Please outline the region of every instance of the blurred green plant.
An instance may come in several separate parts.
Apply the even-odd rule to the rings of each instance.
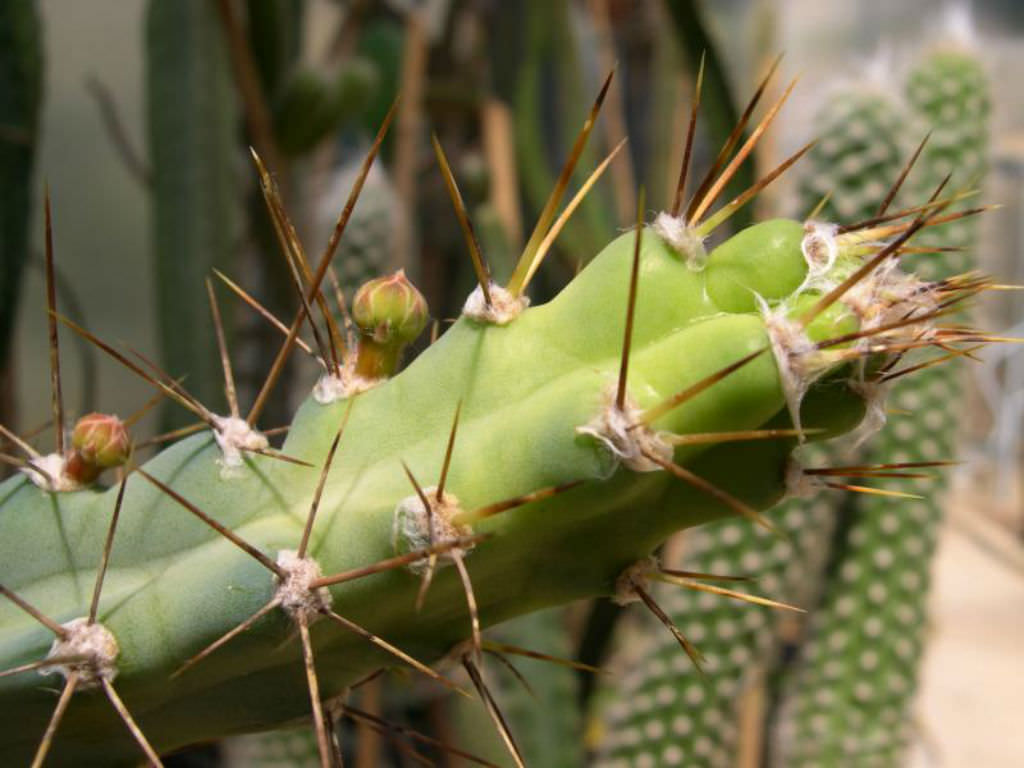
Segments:
[[[35,0],[11,0],[0,5],[0,189],[4,189],[0,204],[0,422],[10,424],[15,421],[14,394],[14,364],[12,349],[23,271],[30,258],[28,233],[35,187],[32,183],[35,153],[39,131],[39,118],[43,84],[43,61],[41,26]]]

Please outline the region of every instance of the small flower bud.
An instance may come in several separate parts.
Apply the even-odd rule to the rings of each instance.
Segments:
[[[80,418],[73,429],[71,437],[72,445],[83,461],[101,468],[109,468],[124,464],[128,458],[130,447],[130,439],[125,425],[117,416],[97,413],[91,413]]]
[[[416,339],[425,327],[429,316],[427,304],[423,296],[405,276],[404,270],[400,269],[392,275],[374,279],[362,285],[357,292],[353,301],[352,316],[357,326],[377,343],[384,345],[404,345]]]

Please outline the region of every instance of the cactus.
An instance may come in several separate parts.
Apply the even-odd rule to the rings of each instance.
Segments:
[[[866,405],[850,378],[870,374],[892,348],[912,344],[920,332],[949,344],[965,334],[914,320],[937,301],[958,298],[958,284],[927,285],[894,269],[894,258],[945,202],[929,206],[884,247],[865,248],[854,231],[825,251],[805,245],[803,224],[783,219],[761,221],[707,252],[702,240],[804,151],[736,199],[710,210],[781,105],[784,95],[684,214],[680,203],[608,244],[553,301],[529,309],[526,291],[552,241],[612,157],[606,159],[556,220],[564,185],[555,189],[507,285],[494,284],[461,210],[479,282],[455,325],[399,374],[389,354],[384,365],[361,366],[362,344],[346,354],[343,336],[318,330],[313,307],[328,315],[317,291],[360,189],[361,177],[315,270],[309,265],[261,164],[262,186],[304,299],[279,357],[287,355],[304,320],[314,329],[324,374],[293,420],[280,452],[255,428],[274,376],[244,418],[234,395],[226,346],[218,332],[230,415],[215,415],[142,357],[140,363],[67,323],[199,416],[210,429],[174,444],[105,489],[67,477],[65,450],[39,457],[27,444],[21,474],[0,486],[0,590],[0,751],[3,761],[86,765],[125,762],[227,734],[263,729],[312,715],[322,765],[331,760],[324,702],[381,668],[403,663],[449,688],[455,684],[423,662],[449,658],[462,663],[493,715],[496,709],[477,668],[483,626],[586,596],[609,595],[661,612],[647,588],[651,579],[675,579],[648,558],[670,533],[724,516],[742,515],[766,524],[760,513],[806,476],[789,458],[798,441],[846,433],[861,419]],[[413,302],[384,323],[371,294],[366,335],[422,314],[414,294],[403,287],[399,295]],[[39,673],[64,677],[59,699],[39,684]],[[513,734],[495,717],[516,764],[523,764]],[[598,100],[576,144],[582,146],[597,116]],[[674,626],[673,635],[696,661],[698,653]]]
[[[726,583],[709,582],[707,586],[732,588],[739,592],[740,600],[712,592],[662,587],[660,601],[669,617],[701,651],[705,661],[699,670],[678,654],[677,647],[651,619],[636,627],[622,627],[615,667],[626,671],[601,696],[601,745],[598,766],[651,765],[734,766],[740,738],[740,711],[745,693],[761,682],[779,648],[780,605],[809,605],[828,550],[821,545],[835,522],[835,496],[823,493],[811,500],[791,499],[769,514],[779,536],[739,518],[704,525],[686,536],[681,559],[672,566],[696,573],[714,574]],[[823,466],[830,452],[814,444],[814,464]],[[787,603],[751,604],[759,592]],[[728,583],[750,577],[752,585]]]
[[[917,685],[918,671],[927,623],[926,612],[930,567],[942,519],[942,479],[922,487],[920,481],[905,479],[885,486],[906,493],[929,493],[928,498],[897,499],[878,495],[850,500],[843,516],[823,603],[813,617],[798,666],[785,682],[777,745],[778,757],[787,765],[900,765],[912,738],[909,710]],[[979,184],[984,174],[988,103],[984,70],[974,55],[963,50],[939,49],[927,55],[909,72],[906,97],[918,125],[923,124],[932,132],[921,153],[917,176],[909,179],[918,191],[952,173],[952,183],[963,188]],[[921,370],[912,379],[896,381],[890,401],[900,413],[877,437],[866,456],[867,463],[924,462],[955,458],[960,410],[949,406],[962,399],[958,368],[944,365]],[[946,279],[971,266],[971,253],[954,250],[909,257],[907,261],[934,280]],[[931,230],[918,241],[925,248],[953,247],[971,249],[976,245],[975,221],[960,219]]]
[[[645,640],[622,660],[632,671],[611,702],[602,764],[613,765],[645,753],[688,765],[729,765],[735,758],[737,731],[732,727],[694,727],[736,721],[741,691],[775,668],[780,632],[763,629],[769,621],[748,607],[686,592],[667,604],[671,619],[699,639],[708,660],[703,678],[692,668],[671,661],[658,635]],[[879,86],[856,84],[837,91],[824,104],[816,121],[820,136],[800,185],[802,209],[825,221],[858,221],[873,218],[899,193],[901,156],[915,132],[920,136],[939,124],[936,109],[963,115],[965,101],[981,115],[986,111],[976,92],[979,79],[975,67],[946,52],[920,66],[910,77],[911,100],[919,106],[914,119]],[[771,596],[802,606],[814,606],[828,581],[823,571],[833,537],[837,547],[832,568],[839,570],[854,548],[868,559],[895,539],[908,538],[907,546],[925,557],[930,547],[893,521],[906,519],[905,502],[876,497],[859,500],[835,495],[789,501],[775,512],[786,542],[774,542],[757,528],[735,520],[709,525],[694,536],[679,567],[699,572],[750,573]],[[851,754],[818,752],[813,745],[827,735],[838,742],[862,731],[865,716],[834,703],[827,721],[821,713],[827,702],[835,702],[835,679],[820,674],[823,663],[831,670],[841,663],[827,647],[814,647],[817,675],[782,679],[788,695],[799,693],[803,731],[794,738],[792,723],[783,724],[783,738],[808,743],[807,765],[854,759]],[[960,184],[978,176],[982,128],[973,122],[958,129],[955,123],[942,124],[922,150],[918,173],[911,177],[917,200],[956,167]],[[903,439],[885,451],[882,444],[863,459],[864,463],[935,461],[952,455],[952,426],[930,415],[928,426],[899,426]],[[875,587],[869,600],[864,579],[845,585],[841,576],[828,588],[842,596],[843,614],[813,615],[819,646],[829,638],[850,632],[850,604],[869,608],[881,590]],[[938,388],[931,410],[949,412],[939,404],[956,398],[949,388],[950,370],[925,371],[911,386],[931,401],[928,379]],[[962,253],[906,257],[917,266],[926,263],[933,280],[952,275],[968,266]],[[851,463],[848,446],[826,446],[807,447],[802,459],[810,464]],[[965,219],[928,230],[917,242],[944,246],[943,229],[969,230],[974,223]],[[921,645],[900,639],[904,667],[912,666]],[[864,511],[833,534],[834,523],[850,505]],[[959,69],[956,88],[937,83],[943,73]],[[920,563],[913,574],[899,576],[907,583],[925,583]],[[867,672],[848,667],[849,689]],[[886,716],[894,723],[907,702],[902,698]],[[911,511],[922,525],[937,515]],[[966,158],[951,157],[954,145],[966,147]],[[824,232],[836,225],[809,223],[808,227]],[[647,664],[630,665],[631,657],[651,659]],[[904,627],[884,637],[904,636]],[[792,759],[793,750],[785,750],[780,759]],[[863,649],[869,664],[876,652]],[[917,401],[905,409],[920,412]],[[917,603],[914,614],[919,619],[923,608]],[[969,245],[961,235],[956,245]]]
[[[609,695],[600,765],[613,765],[644,753],[658,756],[666,764],[719,766],[732,764],[738,747],[736,722],[743,692],[759,681],[758,673],[771,671],[781,640],[773,610],[703,592],[677,592],[664,604],[671,619],[696,640],[707,661],[702,672],[672,659],[672,647],[649,621],[645,633],[626,627],[626,633],[647,635],[633,644],[622,640],[621,664],[631,671]],[[815,221],[808,222],[808,244],[833,228],[825,221],[859,221],[873,217],[886,193],[886,182],[898,177],[901,161],[901,114],[898,106],[875,86],[857,86],[836,91],[821,107],[815,119],[818,141],[808,154],[800,182],[800,211],[814,211]],[[782,538],[744,520],[728,520],[709,524],[687,538],[676,568],[731,577],[741,574],[756,580],[756,589],[788,604],[803,606],[814,604],[841,495],[832,493],[788,500],[770,513]],[[804,447],[800,459],[810,466],[826,466],[844,461],[842,446],[816,443]]]

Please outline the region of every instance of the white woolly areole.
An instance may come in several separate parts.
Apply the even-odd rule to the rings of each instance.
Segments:
[[[818,475],[809,475],[804,472],[804,465],[794,452],[787,460],[784,478],[787,498],[809,498],[814,496],[824,488],[824,482]]]
[[[340,374],[326,372],[321,375],[314,386],[312,393],[313,399],[321,405],[328,405],[338,401],[355,395],[373,388],[380,381],[357,375],[347,368],[343,368]]]
[[[800,443],[804,441],[800,416],[800,404],[809,387],[827,368],[822,356],[801,325],[787,317],[784,304],[772,310],[762,298],[757,297],[778,369],[781,383],[793,426],[799,434]]]
[[[657,234],[685,258],[686,265],[693,271],[702,271],[706,266],[708,257],[703,238],[697,234],[695,229],[689,226],[684,216],[675,217],[667,212],[661,212],[655,218],[652,227]]]
[[[900,270],[898,258],[894,256],[885,260],[869,275],[845,292],[840,301],[857,316],[861,330],[868,330],[918,315],[927,315],[937,308],[938,302],[933,285]],[[928,338],[934,331],[931,321],[924,321],[884,332],[884,338],[891,340],[920,340]],[[863,339],[860,343],[865,346],[876,343],[882,337],[876,336],[870,339]]]
[[[615,590],[612,600],[615,604],[623,606],[636,602],[641,599],[637,593],[637,587],[647,589],[649,585],[651,574],[657,572],[659,565],[657,559],[652,556],[636,562],[625,569],[616,579]]]
[[[481,323],[497,325],[506,325],[516,319],[529,304],[529,298],[524,295],[516,296],[504,288],[492,282],[487,285],[491,301],[489,306],[479,284],[468,297],[462,309],[462,314]]]
[[[640,421],[642,411],[627,397],[622,410],[615,404],[616,390],[614,386],[606,394],[606,402],[598,414],[587,424],[576,428],[576,433],[591,436],[610,451],[617,461],[636,472],[649,472],[663,470],[662,466],[650,459],[647,455],[653,455],[670,462],[673,457],[673,448],[661,436]]]
[[[822,288],[828,280],[828,276],[833,269],[839,253],[837,240],[838,224],[814,221],[807,221],[804,226],[805,234],[801,242],[801,250],[808,269],[804,280],[797,292],[809,289]]]
[[[284,610],[295,620],[304,618],[307,623],[311,623],[321,616],[322,611],[330,608],[333,599],[327,587],[311,588],[312,582],[323,575],[316,560],[308,557],[300,558],[295,550],[280,550],[275,563],[285,572],[284,578],[279,578],[279,585],[275,594],[275,598]]]
[[[71,477],[65,473],[66,461],[64,457],[56,453],[44,455],[29,459],[26,466],[19,470],[28,477],[30,481],[43,490],[51,492],[63,492],[79,490],[83,487]]]
[[[68,637],[55,639],[46,658],[52,658],[76,656],[85,658],[79,661],[43,667],[38,670],[41,675],[59,674],[67,679],[72,672],[77,673],[80,681],[79,687],[84,689],[98,687],[101,678],[111,682],[118,675],[115,661],[119,653],[119,646],[113,634],[101,624],[96,622],[90,624],[87,618],[79,617],[61,625],[68,631]]]
[[[455,524],[452,519],[462,511],[457,497],[449,493],[443,493],[441,500],[437,501],[437,486],[422,489],[430,505],[429,514],[418,494],[403,498],[396,507],[393,520],[392,543],[396,552],[403,553],[422,549],[472,535],[471,526]],[[414,561],[407,566],[413,573],[422,574],[428,567],[428,560],[423,559]],[[449,558],[468,554],[472,546],[452,548],[445,553]],[[433,540],[431,540],[431,525],[433,530]]]
[[[235,469],[243,465],[242,455],[243,451],[260,451],[269,447],[269,442],[263,434],[254,429],[242,418],[213,416],[214,427],[214,437],[222,453],[221,464],[225,471]]]
[[[884,426],[887,420],[885,405],[890,386],[888,383],[861,380],[854,378],[848,382],[852,389],[863,398],[866,408],[865,414],[861,422],[851,435],[850,454],[854,453],[862,444],[880,431]]]

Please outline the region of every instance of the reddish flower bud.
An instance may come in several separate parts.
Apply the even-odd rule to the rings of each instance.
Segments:
[[[92,413],[80,418],[73,429],[71,437],[72,445],[82,461],[100,468],[109,468],[124,464],[128,459],[130,448],[130,439],[124,423],[115,415]]]

